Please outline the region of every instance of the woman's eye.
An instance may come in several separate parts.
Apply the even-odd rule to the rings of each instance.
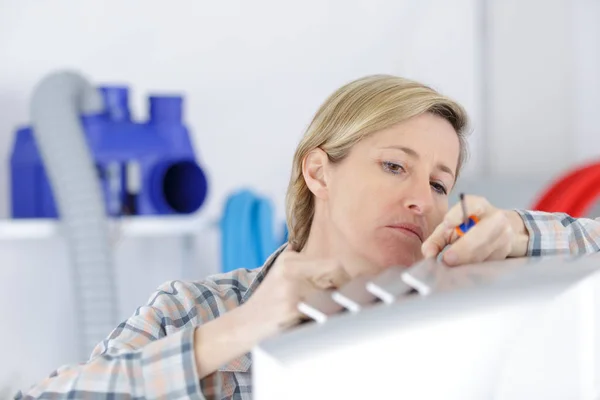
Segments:
[[[395,174],[399,174],[406,171],[402,165],[395,163],[386,161],[382,163],[383,169],[388,172]]]
[[[447,192],[446,188],[442,184],[435,182],[431,182],[431,186],[433,187],[435,191],[446,196]]]

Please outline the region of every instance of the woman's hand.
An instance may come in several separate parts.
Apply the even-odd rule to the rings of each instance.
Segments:
[[[286,248],[279,256],[264,280],[256,291],[244,306],[249,314],[253,315],[257,324],[261,325],[265,330],[265,336],[278,332],[299,322],[302,316],[297,308],[298,304],[314,291],[321,289],[337,288],[349,281],[350,277],[338,261],[323,259],[316,259]]]
[[[463,214],[460,202],[449,210],[442,222],[422,245],[423,254],[426,258],[435,257],[448,245],[452,245],[443,253],[443,261],[449,265],[459,265],[494,260],[500,260],[509,257],[516,257],[525,256],[529,237],[521,217],[515,211],[497,209],[488,202],[484,197],[465,195],[466,208],[471,216],[475,215],[480,221],[460,238],[456,233],[455,228],[463,223]]]
[[[301,315],[297,308],[299,302],[318,289],[336,288],[347,282],[350,278],[340,264],[331,260],[315,259],[286,248],[278,257],[275,263],[257,290],[246,303],[205,324],[198,326],[195,331],[194,342],[194,349],[197,372],[200,379],[209,375],[226,363],[248,352],[258,343],[268,337],[300,321]]]

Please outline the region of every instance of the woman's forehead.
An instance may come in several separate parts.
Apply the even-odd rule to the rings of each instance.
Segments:
[[[415,146],[424,149],[429,148],[433,149],[437,147],[454,149],[458,150],[459,145],[459,141],[457,133],[449,122],[441,117],[429,114],[425,114],[373,133],[365,137],[358,144],[367,147],[373,148],[374,147],[389,148],[408,146]]]

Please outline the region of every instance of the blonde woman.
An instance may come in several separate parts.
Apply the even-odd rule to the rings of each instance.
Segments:
[[[147,304],[141,307],[97,346],[86,363],[64,367],[22,396],[26,398],[78,398],[92,395],[143,398],[209,398],[250,399],[252,394],[250,349],[260,341],[296,323],[299,316],[295,305],[314,288],[338,287],[359,274],[375,274],[392,265],[408,266],[424,257],[433,257],[450,244],[443,257],[448,264],[455,265],[484,260],[555,253],[579,253],[598,250],[598,223],[591,220],[574,220],[565,215],[496,209],[483,198],[467,196],[468,208],[480,218],[480,223],[458,241],[451,231],[462,222],[460,208],[448,209],[449,196],[466,158],[467,115],[459,104],[424,85],[398,77],[378,75],[365,77],[344,85],[329,97],[319,109],[299,144],[292,163],[292,172],[287,195],[287,218],[290,242],[270,257],[262,268],[255,270],[239,270],[194,282],[168,281],[154,293]]]

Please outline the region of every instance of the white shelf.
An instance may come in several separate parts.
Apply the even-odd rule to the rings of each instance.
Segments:
[[[192,216],[128,217],[110,220],[110,229],[118,230],[119,234],[128,237],[175,236],[196,234],[204,230],[217,226],[217,220],[211,220],[204,216],[196,215]],[[15,220],[9,219],[0,220],[0,240],[45,239],[62,235],[64,229],[59,220],[49,219],[34,219],[30,220],[24,219]]]

